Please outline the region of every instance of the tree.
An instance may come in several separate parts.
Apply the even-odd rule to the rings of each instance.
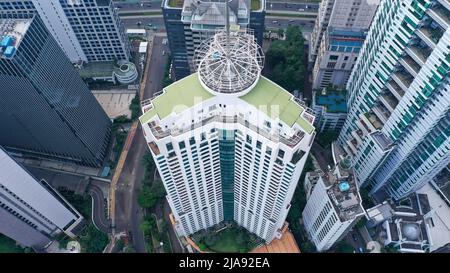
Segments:
[[[130,105],[129,108],[130,109],[132,113],[131,115],[131,119],[134,120],[140,115],[141,108],[140,105],[139,97],[136,93],[136,95],[132,100]]]
[[[140,228],[143,232],[145,234],[149,234],[151,232],[152,228],[151,223],[147,220],[145,221],[144,221],[140,224]]]
[[[283,28],[279,28],[277,32],[279,38],[285,37],[284,36],[284,29]]]
[[[291,26],[287,28],[285,35],[286,39],[273,42],[266,54],[266,65],[269,76],[272,80],[284,88],[290,91],[298,89],[303,89],[306,72],[306,66],[304,62],[304,39],[300,29],[298,26]]]
[[[143,208],[148,208],[152,209],[156,204],[158,200],[157,196],[153,193],[150,186],[146,185],[144,185],[139,193],[138,198],[138,204]]]

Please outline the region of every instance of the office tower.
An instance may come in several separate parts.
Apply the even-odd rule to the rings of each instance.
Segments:
[[[312,66],[313,86],[314,89],[327,87],[331,85],[338,88],[344,88],[353,67],[356,61],[367,31],[374,15],[377,9],[377,1],[363,0],[326,0],[321,3],[318,17],[311,38],[310,54],[309,58]]]
[[[347,233],[358,221],[364,214],[364,210],[361,204],[361,199],[357,184],[350,168],[350,161],[344,158],[333,170],[319,177],[317,181],[313,187],[312,192],[302,213],[302,217],[305,229],[309,237],[316,247],[319,252],[328,250],[337,242],[341,240]]]
[[[225,2],[217,0],[209,1],[185,0],[171,1],[173,0],[164,0],[162,3],[162,8],[173,64],[174,71],[176,79],[181,79],[189,75],[195,71],[195,66],[193,57],[196,49],[200,44],[213,36],[216,30],[225,26],[226,20],[226,14]],[[265,14],[265,0],[258,0],[254,1],[246,0],[232,0],[229,4],[230,7],[229,14],[230,23],[245,28],[253,29],[257,42],[261,47],[263,38]]]
[[[345,92],[334,90],[328,90],[325,88],[320,91],[313,91],[312,102],[311,106],[314,111],[314,114],[316,117],[314,125],[319,132],[330,131],[339,131],[342,127],[345,121],[347,112],[346,100],[346,96]]]
[[[44,180],[40,181],[37,180],[16,162],[0,147],[0,233],[4,234],[24,246],[40,250],[49,244],[54,236],[62,232],[66,233],[69,237],[74,237],[82,222],[83,218],[65,199],[48,184]]]
[[[288,92],[260,74],[263,64],[263,55],[252,35],[241,30],[231,32],[229,45],[224,31],[218,33],[196,52],[197,72],[170,85],[151,100],[143,102],[143,114],[140,119],[145,137],[167,192],[167,198],[174,215],[178,234],[189,235],[224,221],[234,221],[248,230],[269,242],[274,238],[281,235],[281,230],[290,207],[290,202],[314,138],[313,115]]]
[[[421,187],[450,163],[450,117],[449,113],[450,97],[448,78],[450,59],[450,6],[447,1],[437,0],[426,1],[394,0],[381,2],[360,54],[360,56],[347,85],[348,93],[348,115],[338,140],[344,148],[353,158],[356,177],[361,186],[366,188],[377,197],[386,193],[395,199],[403,197]]]
[[[105,156],[110,137],[110,120],[80,77],[77,72],[44,25],[39,16],[35,15],[28,19],[0,19],[0,122],[2,126],[2,131],[0,135],[0,144],[7,150],[50,158],[75,162],[93,166],[100,166]]]
[[[124,31],[124,27],[119,17],[117,12],[114,8],[112,0],[48,0],[44,1],[40,0],[0,0],[0,17],[7,18],[23,18],[34,12],[38,13],[47,28],[72,63],[77,63],[101,61],[124,60],[128,60],[130,56],[130,50],[127,38]]]

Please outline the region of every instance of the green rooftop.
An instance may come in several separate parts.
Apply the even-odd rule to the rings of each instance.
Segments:
[[[99,62],[90,62],[86,64],[84,64],[82,68],[78,70],[79,73],[82,78],[86,78],[105,77],[111,77],[116,66],[115,62],[113,61],[103,61]]]
[[[296,123],[310,135],[314,130],[314,128],[310,123],[300,116],[304,109],[291,99],[292,95],[288,92],[276,84],[262,76],[252,91],[241,97],[241,99],[254,106],[258,109],[266,113],[270,117],[278,117],[289,126],[291,126]]]
[[[182,8],[184,3],[184,0],[169,0],[168,2],[168,6],[170,7],[177,8]]]
[[[197,72],[164,88],[164,93],[158,96],[153,101],[152,99],[153,108],[140,117],[141,123],[147,123],[150,119],[156,115],[158,115],[160,119],[167,117],[170,113],[174,112],[178,114],[187,108],[191,107],[214,96],[202,87],[198,79]]]
[[[289,126],[293,126],[295,122],[306,132],[310,134],[314,131],[314,127],[310,123],[300,116],[304,109],[291,99],[292,95],[288,92],[265,77],[261,76],[255,87],[249,93],[239,98],[262,111],[270,117],[279,118]],[[170,85],[164,89],[164,93],[152,100],[153,108],[140,117],[141,124],[145,124],[157,114],[161,120],[173,112],[180,114],[186,107],[191,107],[214,96],[202,87],[198,79],[198,74],[195,73]]]

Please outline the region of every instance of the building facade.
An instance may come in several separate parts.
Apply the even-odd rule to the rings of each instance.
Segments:
[[[38,181],[15,161],[0,146],[0,233],[10,237],[23,246],[30,247],[40,250],[44,248],[52,241],[52,237],[62,232],[72,237],[84,219],[63,197],[44,181]]]
[[[343,29],[351,31],[360,31],[369,28],[373,17],[376,10],[378,1],[364,0],[323,0],[320,5],[313,32],[311,34],[311,40],[309,58],[310,63],[314,63],[319,52],[319,48],[322,42],[325,33],[329,26],[335,29]]]
[[[334,168],[334,170],[320,176],[313,187],[312,192],[308,198],[307,203],[302,213],[302,217],[306,232],[311,241],[315,244],[317,251],[321,252],[330,249],[334,244],[342,239],[364,214],[364,210],[361,204],[361,200],[358,187],[349,167],[342,163]]]
[[[314,138],[313,115],[286,91],[260,74],[263,62],[261,52],[252,35],[239,30],[231,34],[228,54],[226,51],[226,34],[219,32],[197,53],[198,72],[180,80],[167,87],[153,99],[143,102],[143,114],[140,118],[144,134],[167,192],[167,199],[173,212],[178,234],[186,236],[224,221],[234,221],[248,230],[269,242],[279,236],[290,207],[290,202]],[[238,62],[245,62],[248,66],[237,66]],[[228,68],[236,69],[229,72]]]
[[[1,41],[0,48],[0,85],[2,89],[0,96],[0,120],[3,129],[0,135],[0,143],[5,149],[19,153],[69,161],[94,166],[100,166],[106,154],[110,138],[110,120],[80,77],[78,73],[45,26],[39,16],[34,15],[28,19],[0,19],[0,35]]]
[[[44,1],[38,0],[0,0],[0,15],[5,18],[26,18],[31,13],[38,13],[47,28],[72,63],[76,63],[81,64],[85,62],[128,60],[130,56],[130,47],[124,30],[124,26],[119,17],[112,0],[48,0]]]
[[[356,176],[361,186],[367,187],[372,194],[385,192],[395,199],[399,199],[417,190],[450,163],[450,119],[449,112],[450,104],[449,79],[448,74],[450,62],[450,6],[447,1],[435,0],[395,0],[381,2],[354,69],[347,84],[348,96],[348,115],[338,140],[348,154],[353,155]]]
[[[363,0],[326,0],[321,2],[319,12],[311,38],[309,57],[310,64],[313,72],[313,89],[326,87],[332,85],[338,88],[344,88],[352,69],[356,61],[367,31],[374,15],[377,9],[377,1]]]
[[[162,4],[163,15],[172,58],[174,72],[177,79],[181,79],[189,75],[195,71],[194,56],[196,48],[215,34],[216,30],[225,26],[226,22],[226,6],[224,1],[198,1],[188,0],[174,1],[164,0]],[[251,4],[251,0],[234,0],[229,3],[230,11],[230,24],[237,25],[242,28],[251,28],[254,32],[254,36],[261,47],[263,38],[265,14],[265,0],[253,1],[257,4]]]

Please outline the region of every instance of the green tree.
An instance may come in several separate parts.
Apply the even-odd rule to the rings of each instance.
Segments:
[[[141,114],[141,110],[139,97],[137,93],[134,98],[133,98],[129,107],[132,113],[131,115],[131,119],[134,120]]]
[[[83,250],[88,253],[102,253],[107,244],[108,244],[109,240],[108,236],[104,233],[100,231],[91,223],[87,226],[87,227],[85,231],[85,235],[80,237],[80,243],[82,247]]]
[[[304,62],[304,39],[300,29],[298,26],[291,26],[287,28],[285,35],[286,39],[273,42],[268,50],[266,54],[266,64],[269,75],[268,76],[275,82],[284,88],[290,91],[298,89],[303,90],[306,72],[306,65]]]
[[[158,197],[152,191],[151,187],[147,185],[144,185],[139,193],[138,198],[138,204],[143,208],[147,208],[152,209],[156,204],[158,200]]]
[[[145,234],[149,234],[151,232],[152,228],[151,223],[147,220],[145,221],[144,221],[140,224],[140,228],[143,232]]]
[[[277,32],[279,38],[285,37],[284,36],[284,29],[283,28],[279,28]]]

